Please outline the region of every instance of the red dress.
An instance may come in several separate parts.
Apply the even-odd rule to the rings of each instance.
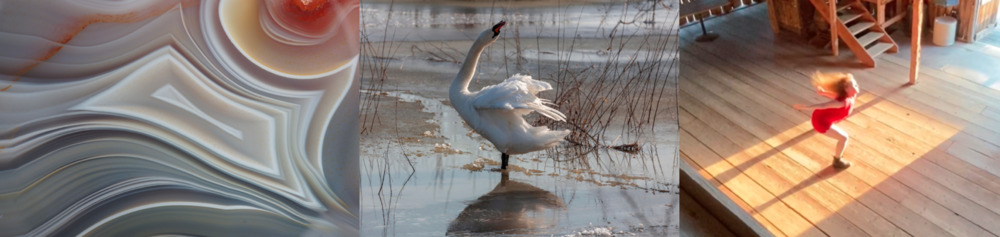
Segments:
[[[849,115],[852,110],[854,100],[851,98],[846,98],[842,101],[845,101],[845,106],[843,107],[836,108],[818,109],[813,111],[811,121],[814,129],[820,133],[824,133],[834,124],[844,119]]]

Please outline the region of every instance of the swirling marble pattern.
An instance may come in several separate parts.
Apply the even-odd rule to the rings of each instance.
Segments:
[[[358,58],[358,2],[314,0],[214,1],[14,0],[0,2],[0,211],[0,236],[79,235],[87,236],[179,234],[202,235],[357,235],[359,226],[358,85],[355,75]]]

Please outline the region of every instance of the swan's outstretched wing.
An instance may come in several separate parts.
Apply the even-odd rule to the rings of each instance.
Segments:
[[[558,121],[565,121],[565,115],[559,111],[548,106],[552,102],[536,97],[537,93],[542,91],[551,90],[552,86],[549,83],[532,79],[529,75],[516,74],[499,84],[485,87],[476,94],[472,101],[473,107],[478,110],[485,109],[516,110],[514,112],[522,112],[525,114],[535,111],[545,116]],[[527,110],[525,111],[516,111],[518,110]]]

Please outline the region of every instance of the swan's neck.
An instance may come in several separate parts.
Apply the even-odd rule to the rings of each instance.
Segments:
[[[485,41],[477,40],[470,49],[461,69],[454,80],[450,88],[451,94],[457,94],[455,93],[466,94],[470,93],[468,89],[470,83],[474,76],[480,55],[488,44]]]

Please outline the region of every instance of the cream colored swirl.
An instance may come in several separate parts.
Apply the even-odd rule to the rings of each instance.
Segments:
[[[352,235],[358,232],[358,97],[355,73],[357,62],[357,2],[326,2],[336,16],[319,27],[327,37],[300,44],[263,32],[268,26],[256,18],[272,18],[256,9],[267,8],[264,1],[91,1],[47,0],[39,1],[4,1],[0,7],[0,110],[0,210],[0,236],[23,235],[150,235],[157,234],[230,235],[242,233],[258,235],[319,234]],[[234,24],[246,20],[239,17],[252,17],[255,24]],[[253,6],[244,8],[226,8],[234,5]],[[309,26],[312,22],[291,22]]]

